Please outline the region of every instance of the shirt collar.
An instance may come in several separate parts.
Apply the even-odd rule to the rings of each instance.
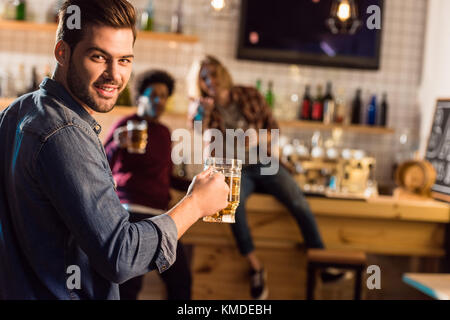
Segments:
[[[99,123],[73,98],[63,85],[56,81],[47,77],[46,76],[40,85],[40,90],[44,91],[44,92],[56,97],[64,103],[64,105],[78,114],[78,116],[89,124],[96,134],[99,135],[101,131],[101,127]]]

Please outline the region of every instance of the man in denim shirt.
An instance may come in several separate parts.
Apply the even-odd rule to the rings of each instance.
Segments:
[[[46,78],[38,91],[20,97],[0,115],[0,299],[119,299],[118,284],[154,269],[163,272],[175,261],[177,239],[198,219],[226,207],[228,190],[223,175],[205,171],[195,178],[186,197],[168,213],[135,223],[130,223],[128,213],[120,204],[103,147],[98,137],[101,128],[91,115],[95,112],[108,112],[113,108],[119,94],[126,85],[131,73],[135,35],[135,10],[126,0],[67,0],[61,10],[55,54],[58,64],[52,79]],[[67,9],[72,5],[80,6],[82,29],[69,29],[66,23],[73,11]],[[72,269],[78,271],[80,283],[71,284]]]

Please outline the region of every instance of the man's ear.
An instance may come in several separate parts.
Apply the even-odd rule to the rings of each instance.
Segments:
[[[55,46],[54,53],[56,59],[59,65],[63,67],[68,65],[70,60],[71,52],[70,46],[64,41],[60,39]]]

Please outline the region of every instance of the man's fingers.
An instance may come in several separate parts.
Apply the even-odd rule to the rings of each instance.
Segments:
[[[215,174],[213,176],[214,179],[218,179],[223,181],[225,180],[225,176],[221,173],[219,172],[215,172]]]
[[[212,173],[213,168],[212,167],[208,167],[207,169],[197,175],[200,178],[204,178],[209,177]]]

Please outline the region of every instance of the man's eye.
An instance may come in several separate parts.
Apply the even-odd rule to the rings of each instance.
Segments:
[[[120,59],[120,61],[119,59],[120,63],[124,64],[128,64],[132,62],[131,61],[130,59]]]
[[[93,60],[98,61],[104,61],[106,60],[105,57],[104,57],[101,55],[93,55],[92,58]]]

